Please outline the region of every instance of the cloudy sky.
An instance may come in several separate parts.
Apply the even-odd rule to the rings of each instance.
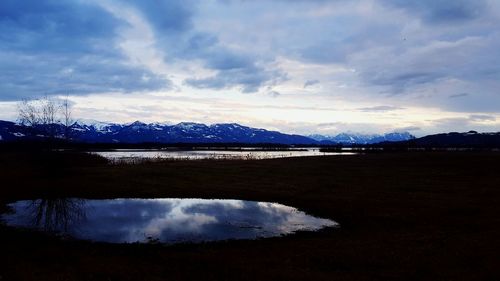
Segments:
[[[147,122],[169,122],[194,121],[208,124],[230,122],[293,133],[307,134],[312,133],[333,134],[345,131],[371,133],[406,130],[418,136],[445,131],[500,131],[500,0],[264,0],[158,0],[154,1],[116,0],[2,0],[0,4],[0,119],[13,120],[17,119],[16,104],[22,99],[48,95],[56,99],[68,95],[74,105],[74,117],[116,122],[140,120]]]

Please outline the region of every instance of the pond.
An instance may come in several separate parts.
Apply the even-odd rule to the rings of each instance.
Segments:
[[[157,150],[125,149],[118,149],[110,151],[102,151],[90,152],[114,161],[132,161],[140,159],[163,159],[186,160],[216,159],[223,160],[244,160],[267,159],[277,158],[296,157],[321,156],[336,155],[351,155],[358,154],[349,150],[338,152],[322,152],[317,148],[310,148],[291,150],[260,150],[249,148],[244,148],[237,150],[218,150],[214,149],[184,150]]]
[[[276,203],[235,200],[189,199],[125,199],[91,200],[72,198],[64,199],[43,199],[18,201],[8,205],[11,211],[1,216],[1,221],[10,226],[28,228],[49,232],[60,236],[99,242],[118,243],[164,243],[197,242],[239,239],[253,239],[280,236],[300,231],[315,231],[327,227],[338,227],[337,222],[328,219],[313,217],[295,208]]]

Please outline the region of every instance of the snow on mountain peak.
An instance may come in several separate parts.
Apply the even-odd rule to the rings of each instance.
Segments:
[[[78,125],[84,127],[94,128],[94,130],[104,132],[108,131],[108,128],[111,126],[116,125],[116,124],[89,119],[79,119],[72,125]]]
[[[201,123],[187,122],[182,122],[175,125],[173,126],[178,127],[187,130],[189,130],[202,127],[206,127],[207,126]]]
[[[342,133],[335,135],[310,135],[309,137],[318,141],[329,141],[337,143],[350,144],[368,144],[381,142],[386,141],[402,141],[411,139],[415,138],[410,133],[406,132],[399,132],[387,133],[382,135],[374,134],[364,134],[348,132],[346,133]]]

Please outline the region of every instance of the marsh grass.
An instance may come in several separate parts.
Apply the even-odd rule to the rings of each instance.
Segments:
[[[500,212],[500,175],[497,170],[500,154],[492,152],[457,151],[370,153],[351,156],[281,158],[277,159],[221,161],[214,160],[142,162],[138,164],[110,165],[108,160],[90,155],[58,155],[53,158],[68,161],[63,173],[48,178],[41,156],[25,152],[5,151],[0,154],[0,203],[4,204],[18,200],[48,197],[109,198],[217,198],[275,202],[296,207],[312,215],[333,219],[341,224],[342,228],[254,241],[231,241],[193,245],[162,246],[158,245],[113,245],[57,239],[0,225],[0,274],[6,280],[163,280],[167,279],[230,280],[499,280],[498,255],[500,249],[500,226],[498,216]]]

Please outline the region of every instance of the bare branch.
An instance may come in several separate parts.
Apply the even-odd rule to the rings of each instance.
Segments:
[[[41,123],[40,113],[37,104],[37,100],[32,100],[24,99],[18,104],[18,108],[19,120],[22,125],[31,127],[35,127]]]
[[[68,96],[66,96],[61,105],[62,109],[61,108],[62,114],[62,121],[65,128],[65,137],[66,139],[70,139],[70,135],[71,131],[70,128],[74,121],[73,122],[72,115],[72,111],[71,104],[69,100]]]

